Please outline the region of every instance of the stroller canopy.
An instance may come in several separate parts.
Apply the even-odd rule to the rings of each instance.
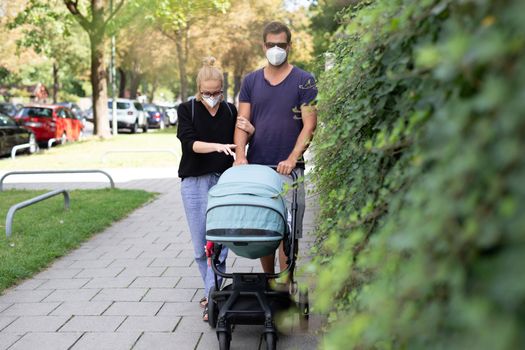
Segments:
[[[243,256],[253,258],[271,254],[287,232],[287,210],[282,196],[283,182],[279,174],[270,167],[259,165],[244,165],[230,168],[222,174],[216,186],[212,187],[209,192],[206,222],[207,240],[225,244],[237,254]]]

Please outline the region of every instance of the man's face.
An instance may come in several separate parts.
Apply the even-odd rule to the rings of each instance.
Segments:
[[[273,34],[271,33],[267,34],[265,41],[263,44],[263,48],[265,55],[267,50],[275,46],[281,47],[287,51],[287,55],[289,52],[291,44],[287,43],[287,36],[285,32],[281,32],[283,33]]]

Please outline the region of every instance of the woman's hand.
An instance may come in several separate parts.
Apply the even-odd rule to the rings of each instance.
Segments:
[[[236,147],[236,145],[234,144],[217,144],[219,143],[215,144],[215,151],[221,153],[223,153],[227,155],[231,155],[235,160],[235,152],[233,151]]]
[[[249,120],[241,116],[237,117],[236,127],[248,133],[249,137],[250,136],[255,132],[255,128],[254,127],[249,121]]]

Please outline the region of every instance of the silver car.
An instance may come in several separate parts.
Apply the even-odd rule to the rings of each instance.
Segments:
[[[136,133],[140,128],[144,132],[148,132],[147,115],[141,103],[137,101],[128,99],[122,99],[119,98],[116,105],[117,109],[116,113],[117,121],[117,129],[129,129],[132,133]],[[108,118],[111,128],[112,126],[112,109],[113,103],[112,99],[108,99]]]

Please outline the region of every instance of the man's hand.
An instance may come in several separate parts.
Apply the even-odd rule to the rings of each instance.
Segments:
[[[285,160],[280,162],[279,163],[277,166],[277,172],[283,175],[289,175],[296,166],[297,161],[289,158]]]
[[[242,165],[248,164],[247,158],[244,156],[240,157],[242,156],[237,155],[237,156],[233,164],[233,166]]]

